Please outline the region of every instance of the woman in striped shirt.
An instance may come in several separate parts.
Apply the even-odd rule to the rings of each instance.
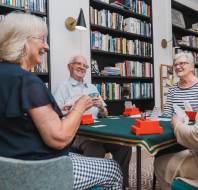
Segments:
[[[193,58],[192,54],[186,53],[181,53],[176,55],[174,61],[173,66],[176,73],[180,80],[169,90],[166,105],[164,111],[164,115],[172,117],[172,126],[177,142],[187,148],[186,149],[178,152],[176,148],[174,152],[162,155],[156,158],[154,163],[155,173],[157,179],[162,190],[171,190],[171,184],[174,179],[179,177],[182,180],[198,188],[198,139],[198,115],[197,113],[195,124],[190,126],[184,123],[184,118],[180,115],[173,114],[173,104],[176,104],[182,108],[184,108],[184,104],[185,100],[189,101],[194,110],[198,108],[198,79],[193,73],[194,69],[194,65]]]
[[[198,79],[194,74],[194,58],[192,54],[191,53],[187,53],[181,52],[183,53],[176,54],[174,59],[173,66],[175,72],[179,79],[179,81],[172,86],[169,90],[168,92],[167,99],[164,109],[163,116],[168,117],[172,117],[174,111],[173,108],[173,104],[175,104],[183,109],[184,109],[184,105],[185,101],[189,102],[193,109],[198,109]]]

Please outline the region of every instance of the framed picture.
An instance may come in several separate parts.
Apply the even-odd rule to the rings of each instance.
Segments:
[[[187,27],[185,25],[184,18],[182,12],[178,11],[179,10],[172,9],[172,24],[182,28],[183,28]]]

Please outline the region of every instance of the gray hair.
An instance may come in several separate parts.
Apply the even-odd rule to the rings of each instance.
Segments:
[[[20,65],[20,61],[24,53],[24,48],[28,38],[35,37],[46,36],[48,32],[46,23],[44,22],[42,18],[27,13],[17,12],[14,12],[7,14],[1,22],[0,20],[0,59],[12,62]]]
[[[174,58],[173,63],[175,63],[179,58],[184,57],[186,58],[188,63],[194,65],[195,63],[194,62],[194,58],[192,54],[192,53],[181,52],[181,53],[176,54]]]
[[[81,58],[82,59],[87,63],[87,61],[85,57],[81,55],[78,55],[71,57],[69,61],[69,64],[75,63],[77,59]]]

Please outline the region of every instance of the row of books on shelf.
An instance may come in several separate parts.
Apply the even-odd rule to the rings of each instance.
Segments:
[[[144,56],[151,57],[152,55],[152,44],[147,42],[141,41],[137,39],[135,40],[129,40],[125,38],[119,38],[111,36],[107,34],[103,34],[97,31],[92,31],[91,34],[91,48],[94,49],[101,50],[109,52],[119,53],[126,54]]]
[[[140,14],[146,16],[150,17],[151,15],[151,6],[145,2],[147,1],[145,0],[140,0],[142,1],[138,0],[100,0],[100,1],[111,4],[116,5],[125,9],[131,10],[134,13]]]
[[[129,17],[129,18],[124,19],[124,31],[132,33],[134,33],[147,36],[147,37],[151,37],[151,23],[148,23],[144,21],[142,21],[138,19]]]
[[[112,66],[104,67],[104,69],[100,71],[101,76],[102,75],[109,76],[114,76],[131,77],[153,77],[153,66],[151,63],[147,62],[143,62],[126,60],[125,61],[117,63],[116,62],[114,67]],[[92,60],[92,64],[91,65],[97,66],[98,69],[98,64],[96,60]]]
[[[198,37],[194,36],[182,36],[182,40],[178,40],[177,42],[179,43],[177,44],[189,46],[191,47],[198,48]]]
[[[134,83],[125,83],[121,84],[115,83],[107,83],[95,84],[103,99],[106,100],[112,100],[131,99],[144,99],[153,98],[153,83],[145,83],[138,82]]]
[[[118,30],[131,33],[142,35],[150,37],[151,35],[151,23],[148,23],[139,19],[134,18],[130,17],[129,18],[125,18],[121,15],[117,13],[102,9],[103,10],[98,10],[91,7],[90,8],[91,24],[93,24]]]
[[[101,71],[101,75],[106,76],[120,76],[120,68],[116,67],[107,66],[109,67],[104,67],[103,71],[102,69]]]
[[[194,61],[195,65],[198,65],[198,53],[193,51],[183,50],[178,48],[176,49],[174,50],[176,51],[172,52],[176,54],[181,52],[192,53],[193,57],[194,57]]]
[[[33,11],[36,11],[44,13],[46,12],[46,1],[48,0],[0,0],[0,4],[4,4],[9,6],[13,6],[19,8],[29,9]]]
[[[123,16],[117,13],[113,12],[111,12],[108,10],[103,9],[101,10],[94,9],[93,7],[90,7],[90,20],[91,24],[93,24],[102,26],[112,28],[112,29],[123,30],[123,29],[124,23],[123,25],[124,18]]]
[[[126,77],[153,77],[153,66],[152,64],[148,62],[144,62],[134,61],[127,60],[121,63],[117,63],[116,62],[115,67],[118,67],[120,70],[120,75]]]

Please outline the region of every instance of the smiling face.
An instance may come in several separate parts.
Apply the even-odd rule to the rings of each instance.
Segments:
[[[178,58],[173,65],[176,75],[180,78],[186,77],[192,74],[194,70],[194,66],[191,64],[189,64],[187,58],[184,56],[182,56]]]
[[[0,54],[1,59],[20,65],[23,69],[30,70],[32,67],[41,62],[41,55],[48,49],[48,45],[43,42],[43,37],[46,37],[48,33],[47,25],[45,21],[41,18],[34,15],[23,13],[17,12],[13,12],[6,15],[2,22],[0,22],[1,27],[0,28],[1,33],[0,38],[0,45],[2,50]]]
[[[25,47],[27,56],[26,55],[26,59],[28,66],[32,67],[36,66],[36,65],[41,63],[41,60],[42,56],[49,48],[48,44],[45,42],[45,38],[44,35],[42,36],[37,37],[35,36],[28,38],[27,43]]]
[[[68,64],[68,66],[70,73],[71,77],[78,81],[83,81],[84,76],[85,78],[86,72],[89,67],[87,64],[87,62],[84,57],[78,56],[80,57],[76,57],[72,63]]]

